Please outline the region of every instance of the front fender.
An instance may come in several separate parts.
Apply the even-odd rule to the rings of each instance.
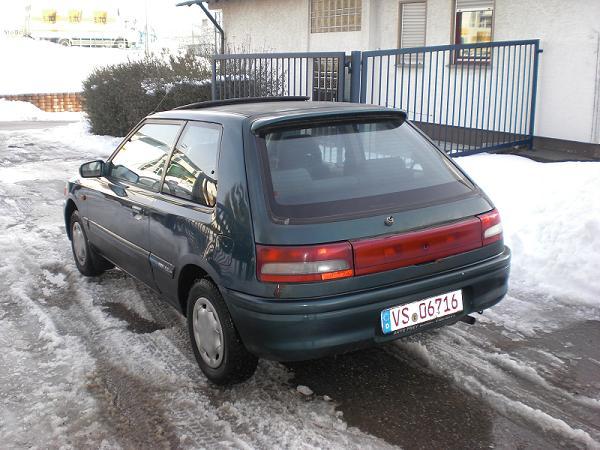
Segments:
[[[71,240],[71,236],[70,223],[72,213],[76,209],[80,211],[83,216],[85,214],[80,210],[80,206],[77,201],[77,197],[74,192],[75,188],[74,184],[68,181],[66,188],[66,193],[65,202],[63,208],[63,213],[66,233],[69,240]]]

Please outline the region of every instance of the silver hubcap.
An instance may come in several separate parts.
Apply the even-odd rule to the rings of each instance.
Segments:
[[[85,237],[83,231],[79,222],[75,222],[73,226],[72,233],[73,245],[75,256],[78,261],[81,265],[85,265],[86,261],[87,254],[87,250],[85,241]]]
[[[195,341],[202,358],[207,365],[212,368],[216,368],[220,366],[223,356],[223,338],[222,327],[215,309],[208,299],[202,297],[197,300],[194,306],[193,315],[193,328]]]

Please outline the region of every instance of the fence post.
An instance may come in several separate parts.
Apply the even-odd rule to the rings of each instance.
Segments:
[[[356,103],[360,102],[361,73],[361,57],[362,53],[359,51],[351,51],[351,59],[350,66],[351,70],[350,75],[350,102]]]
[[[211,86],[211,90],[212,100],[217,100],[217,89],[216,84],[217,80],[216,71],[216,59],[217,58],[213,57],[211,62],[212,64],[212,73]]]
[[[338,71],[337,76],[338,80],[337,85],[337,101],[341,102],[345,101],[346,83],[346,79],[345,75],[346,71],[346,55],[344,54],[338,58]]]
[[[529,143],[528,147],[531,151],[533,148],[534,128],[535,124],[536,104],[537,94],[537,87],[539,64],[539,55],[544,51],[540,49],[540,41],[539,39],[535,41],[534,48],[534,56],[533,75],[532,86],[531,105],[530,116],[529,139]]]
[[[368,78],[369,56],[365,56],[366,51],[361,55],[360,74],[360,92],[359,103],[367,103],[367,96]]]

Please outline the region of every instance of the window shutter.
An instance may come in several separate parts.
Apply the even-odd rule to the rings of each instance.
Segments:
[[[401,26],[400,47],[403,48],[420,47],[425,45],[426,17],[426,2],[417,2],[413,3],[405,3],[401,4]]]
[[[465,11],[484,10],[493,9],[494,5],[494,0],[456,0],[456,11],[459,12]]]

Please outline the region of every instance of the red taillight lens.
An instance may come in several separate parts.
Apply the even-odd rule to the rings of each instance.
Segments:
[[[498,211],[495,209],[477,217],[480,219],[482,226],[482,242],[484,246],[500,240],[502,239],[503,235],[503,230],[500,215]]]
[[[354,275],[352,248],[349,242],[306,246],[267,246],[257,244],[257,276],[260,281],[268,282],[297,283],[323,281],[350,277]]]
[[[355,259],[355,271],[356,275],[375,273],[432,261],[471,250],[481,247],[482,234],[480,221],[476,217],[467,220],[437,227],[396,235],[352,241]]]

